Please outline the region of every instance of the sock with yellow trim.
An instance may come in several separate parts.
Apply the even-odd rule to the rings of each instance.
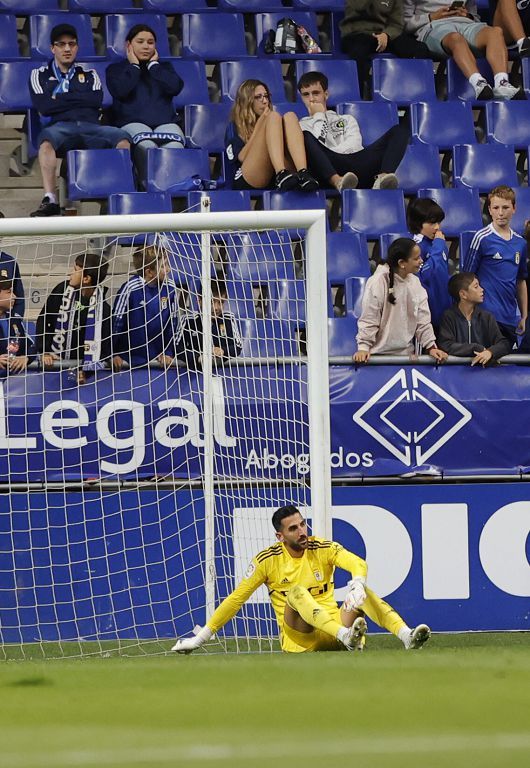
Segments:
[[[335,638],[344,627],[338,622],[332,618],[326,609],[321,607],[308,591],[303,587],[296,585],[290,589],[287,595],[287,602],[290,607],[298,613],[307,624],[314,627]]]

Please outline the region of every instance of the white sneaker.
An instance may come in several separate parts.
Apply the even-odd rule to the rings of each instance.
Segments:
[[[411,630],[410,637],[405,646],[406,650],[410,650],[419,649],[428,641],[431,636],[431,629],[425,624],[420,624]]]
[[[397,176],[393,173],[381,173],[376,176],[372,189],[398,189],[398,180]]]
[[[475,98],[478,100],[490,100],[494,98],[493,89],[485,79],[481,78],[474,87],[475,93]]]
[[[510,100],[520,96],[520,89],[510,84],[508,80],[503,79],[499,86],[493,88],[494,99]]]
[[[347,172],[341,179],[337,187],[339,192],[341,192],[346,189],[356,189],[358,185],[359,181],[357,175],[352,172]]]
[[[363,650],[364,644],[364,637],[367,631],[367,625],[363,616],[358,616],[349,629],[342,641],[348,650]]]

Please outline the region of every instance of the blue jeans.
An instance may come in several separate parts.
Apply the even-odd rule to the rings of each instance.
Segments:
[[[119,142],[125,140],[130,141],[130,135],[122,129],[97,123],[92,123],[84,121],[60,121],[44,128],[39,135],[39,145],[45,141],[49,142],[54,148],[57,154],[65,154],[68,150],[77,149],[102,149],[115,148]]]

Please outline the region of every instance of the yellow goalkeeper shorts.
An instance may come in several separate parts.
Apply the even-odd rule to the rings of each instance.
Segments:
[[[345,650],[345,646],[336,639],[318,629],[314,629],[311,633],[300,632],[290,627],[284,621],[281,631],[281,643],[282,651],[286,652],[295,653],[325,651],[334,651]],[[332,618],[341,624],[340,613],[340,608],[337,606],[335,611],[326,607]]]

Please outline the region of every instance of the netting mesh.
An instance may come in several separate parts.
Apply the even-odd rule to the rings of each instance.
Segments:
[[[0,383],[0,658],[83,655],[93,653],[166,653],[178,635],[188,634],[236,584],[254,553],[273,542],[272,511],[285,502],[308,505],[310,472],[308,427],[305,250],[304,231],[232,231],[208,233],[168,232],[147,235],[103,235],[3,238],[2,250],[18,262],[25,291],[25,325],[32,342],[27,372],[13,373],[7,361]],[[206,651],[275,649],[277,630],[265,593],[259,592],[207,647]],[[87,282],[86,253],[109,266]],[[11,333],[8,309],[0,319],[6,335]],[[67,291],[80,268],[83,276],[74,292]],[[94,306],[96,293],[108,305],[98,313]],[[58,335],[63,344],[52,346]]]

